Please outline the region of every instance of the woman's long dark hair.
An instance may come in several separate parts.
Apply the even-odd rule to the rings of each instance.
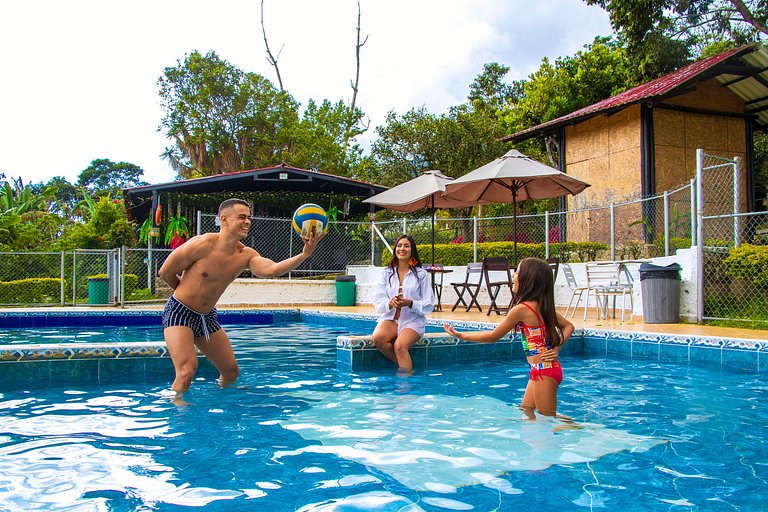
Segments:
[[[516,303],[527,301],[537,301],[539,312],[544,323],[549,344],[553,347],[561,345],[562,343],[557,321],[554,297],[554,284],[553,273],[548,264],[544,261],[537,258],[525,258],[517,266],[518,280],[518,290],[516,296]]]
[[[422,263],[418,255],[418,252],[416,244],[413,238],[410,235],[404,234],[398,237],[394,243],[393,254],[388,266],[391,270],[390,279],[395,273],[398,263],[398,259],[396,253],[397,244],[403,239],[407,239],[411,246],[411,257],[409,261],[409,270],[413,272],[418,277],[415,267],[421,267]]]

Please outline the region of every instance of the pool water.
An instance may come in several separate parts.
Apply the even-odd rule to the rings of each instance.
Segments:
[[[185,396],[190,405],[178,407],[169,403],[168,382],[129,382],[109,387],[86,383],[79,387],[0,391],[0,510],[179,511],[197,507],[215,511],[364,511],[527,510],[533,505],[544,510],[754,510],[768,501],[768,449],[762,441],[768,436],[768,383],[762,375],[636,361],[565,358],[566,377],[559,393],[559,411],[573,418],[573,423],[551,420],[523,421],[517,406],[528,378],[524,364],[470,364],[425,370],[405,379],[390,371],[349,374],[336,372],[335,338],[346,330],[297,323],[279,326],[228,326],[242,371],[236,386],[220,390],[211,375],[201,374]]]
[[[3,328],[0,333],[0,345],[33,344],[82,343],[96,342],[103,343],[142,342],[155,342],[162,341],[162,328],[158,326],[128,326],[89,327],[86,329],[70,327],[13,328]]]

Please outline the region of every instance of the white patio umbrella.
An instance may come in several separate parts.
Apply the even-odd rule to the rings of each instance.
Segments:
[[[517,266],[517,210],[516,203],[531,199],[545,199],[578,194],[590,185],[533,159],[513,149],[502,156],[446,184],[446,192],[443,198],[460,200],[474,204],[484,203],[513,203],[514,266]]]
[[[453,179],[444,175],[438,170],[428,170],[417,177],[364,200],[363,203],[373,204],[388,209],[406,213],[427,208],[432,210],[432,263],[434,263],[435,212],[437,208],[457,208],[477,205],[488,201],[467,201],[456,198],[450,198],[443,195],[446,190],[446,184],[450,183]]]

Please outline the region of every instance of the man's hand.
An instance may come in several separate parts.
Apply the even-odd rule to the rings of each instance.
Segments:
[[[308,238],[301,237],[304,244],[302,254],[308,258],[309,258],[316,248],[318,244],[324,237],[326,234],[325,232],[318,236],[316,232],[313,231]]]

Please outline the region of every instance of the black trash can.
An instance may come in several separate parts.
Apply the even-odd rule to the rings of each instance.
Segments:
[[[356,276],[352,275],[341,275],[336,277],[336,306],[355,306]]]
[[[680,319],[680,273],[681,267],[676,262],[666,266],[655,265],[648,263],[642,263],[639,268],[642,295],[643,315],[645,323],[678,323]]]

